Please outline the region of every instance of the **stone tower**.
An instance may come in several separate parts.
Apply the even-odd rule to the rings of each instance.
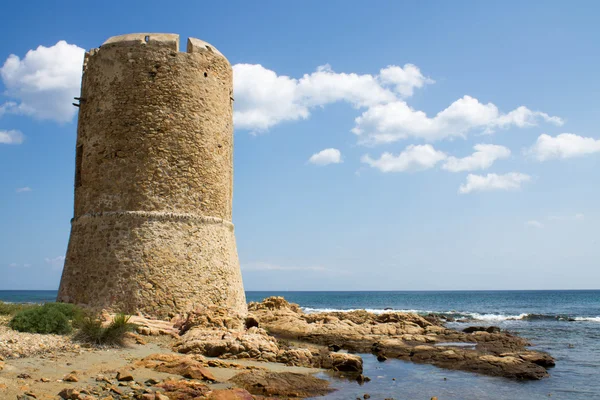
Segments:
[[[233,156],[233,96],[232,69],[228,61],[216,48],[201,40],[189,38],[186,52],[179,52],[179,35],[146,33],[117,36],[109,39],[98,49],[92,50],[85,55],[81,92],[76,153],[75,204],[69,243],[57,301],[88,305],[131,313],[137,311],[160,317],[202,306],[220,306],[245,315],[246,306],[232,222]]]

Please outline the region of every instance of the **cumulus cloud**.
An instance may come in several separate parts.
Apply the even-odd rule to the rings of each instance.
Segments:
[[[329,65],[319,66],[315,72],[304,75],[298,79],[276,73],[258,64],[237,64],[233,66],[235,103],[234,120],[236,128],[251,130],[255,133],[267,130],[273,126],[282,122],[309,118],[311,109],[342,101],[348,103],[356,108],[371,106],[394,101],[401,97],[411,96],[414,90],[434,81],[423,76],[418,67],[408,64],[403,67],[389,66],[381,70],[379,75],[334,72]]]
[[[560,125],[564,122],[560,118],[551,116],[542,112],[529,110],[525,107],[520,107],[508,113],[504,114],[492,103],[483,104],[471,96],[464,96],[431,118],[427,116],[425,112],[413,109],[406,102],[401,100],[372,106],[361,115],[355,119],[355,126],[351,131],[360,137],[363,143],[371,144],[388,143],[412,137],[428,141],[432,141],[456,137],[465,137],[471,131],[478,130],[483,133],[491,133],[498,128],[507,128],[513,126],[521,128],[536,125],[541,121]]]
[[[20,187],[15,190],[17,194],[18,193],[30,192],[33,190],[29,187]]]
[[[19,144],[23,143],[24,139],[24,136],[20,131],[16,130],[0,130],[0,144]]]
[[[525,223],[525,224],[528,228],[529,227],[540,229],[544,227],[544,224],[536,220],[530,220]]]
[[[564,159],[584,156],[595,153],[600,153],[600,141],[593,138],[580,136],[570,133],[562,133],[555,137],[545,134],[540,135],[535,144],[526,152],[539,161],[545,161],[553,159]]]
[[[363,156],[360,161],[383,172],[394,172],[417,171],[433,168],[439,162],[447,158],[445,153],[434,149],[432,145],[427,144],[425,145],[410,145],[402,152],[396,156],[388,152],[383,153],[379,159],[372,159],[368,154]]]
[[[326,271],[327,269],[323,267],[317,266],[284,266],[262,262],[254,262],[250,263],[243,263],[240,268],[245,271]]]
[[[509,149],[503,146],[490,144],[478,144],[474,146],[475,152],[471,155],[463,158],[449,157],[444,164],[442,168],[451,172],[457,172],[481,170],[491,167],[496,160],[508,158],[512,152]]]
[[[383,84],[393,85],[395,91],[404,97],[409,97],[413,95],[415,88],[420,88],[427,84],[432,84],[436,82],[433,79],[423,76],[419,68],[412,64],[405,64],[404,68],[392,65],[380,70],[379,79]]]
[[[57,270],[59,270],[63,268],[66,256],[56,256],[58,257],[50,258],[45,258],[45,262],[50,265],[52,269]]]
[[[321,151],[312,155],[309,160],[310,163],[321,166],[340,163],[342,162],[341,156],[341,152],[337,149],[333,148],[329,148]]]
[[[17,113],[32,116],[39,119],[47,119],[59,122],[66,122],[71,121],[76,112],[76,108],[71,105],[73,98],[79,95],[83,58],[85,50],[73,44],[69,44],[65,41],[61,41],[50,47],[40,46],[36,49],[28,51],[22,60],[18,55],[10,55],[0,69],[0,76],[6,88],[6,95],[16,100],[0,105],[0,113]]]
[[[459,187],[459,194],[467,194],[476,191],[487,191],[510,190],[515,190],[520,189],[522,184],[531,180],[531,176],[521,173],[513,172],[502,175],[494,174],[488,174],[484,176],[480,175],[470,174],[467,177],[467,182]]]

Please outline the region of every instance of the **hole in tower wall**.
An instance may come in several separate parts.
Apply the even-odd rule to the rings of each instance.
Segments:
[[[146,35],[144,39],[144,40],[147,44],[150,40],[150,36],[148,35]]]
[[[208,75],[208,73],[206,72],[204,72],[204,77],[207,77]]]
[[[81,186],[82,185],[81,178],[82,161],[83,153],[83,145],[78,145],[76,148],[76,160],[75,181],[75,187],[77,188]]]

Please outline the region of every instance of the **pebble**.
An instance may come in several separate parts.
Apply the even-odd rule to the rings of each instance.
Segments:
[[[122,371],[118,371],[116,377],[117,381],[123,382],[126,381],[133,381],[134,379],[131,373],[132,372],[130,372],[126,370],[120,370]]]
[[[63,378],[63,381],[68,382],[78,382],[79,380],[75,374],[73,373],[71,373],[67,375]]]
[[[61,351],[77,351],[81,348],[79,345],[72,343],[69,336],[55,335],[50,334],[46,335],[39,334],[18,332],[11,329],[0,321],[0,361],[12,358],[16,358],[27,357],[38,354]]]

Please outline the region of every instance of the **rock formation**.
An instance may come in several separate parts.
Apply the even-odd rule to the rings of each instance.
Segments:
[[[124,34],[110,38],[98,49],[91,50],[85,56],[79,110],[75,178],[75,210],[58,300],[131,313],[139,311],[152,316],[164,317],[203,306],[217,305],[242,315],[247,313],[231,217],[232,209],[233,172],[232,69],[228,61],[216,48],[201,40],[189,38],[186,52],[179,52],[179,34]]]
[[[298,305],[289,303],[281,297],[271,297],[260,303],[249,303],[249,315],[256,320],[260,328],[251,329],[266,329],[271,334],[282,339],[308,343],[360,353],[373,353],[382,361],[389,357],[420,363],[432,364],[443,368],[460,370],[521,380],[534,380],[543,378],[548,376],[547,368],[554,366],[554,359],[546,353],[528,350],[529,343],[524,339],[496,329],[475,330],[470,333],[461,332],[444,327],[441,323],[432,322],[416,314],[396,312],[391,312],[378,315],[363,311],[304,314]]]

